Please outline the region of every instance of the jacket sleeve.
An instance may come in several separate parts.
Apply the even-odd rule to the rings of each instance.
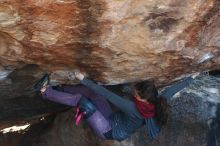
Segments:
[[[188,86],[194,81],[193,78],[189,77],[186,78],[180,81],[165,89],[161,94],[161,96],[165,97],[167,100],[170,100],[175,94],[183,89]]]
[[[86,78],[85,78],[80,82],[84,85],[90,88],[97,93],[101,95],[122,111],[131,116],[136,117],[141,117],[141,116],[137,110],[133,102],[129,100],[123,98],[114,93],[99,85],[98,85],[92,81]]]
[[[147,129],[146,128],[149,137],[151,140],[156,139],[157,135],[160,133],[161,129],[161,128],[157,123],[155,118],[149,118],[145,119],[145,125]]]

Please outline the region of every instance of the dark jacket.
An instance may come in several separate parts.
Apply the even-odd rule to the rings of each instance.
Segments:
[[[156,137],[160,130],[160,128],[156,123],[155,118],[150,118],[144,119],[137,110],[133,102],[127,99],[125,99],[119,96],[103,87],[96,84],[90,80],[85,78],[81,81],[81,83],[90,88],[96,92],[104,97],[119,109],[119,111],[115,112],[111,115],[112,123],[112,135],[113,139],[120,140],[118,141],[123,140],[127,138],[136,131],[136,130],[144,125],[146,126],[148,134],[148,136],[152,139]],[[175,84],[163,91],[161,95],[169,100],[176,93],[181,90],[185,87],[192,83],[193,79],[189,77]]]

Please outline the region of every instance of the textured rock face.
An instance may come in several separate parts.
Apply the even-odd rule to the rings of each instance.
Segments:
[[[156,81],[157,85],[165,84],[183,75],[194,72],[208,70],[220,69],[220,4],[219,0],[143,0],[89,0],[85,1],[79,0],[0,0],[0,83],[1,91],[0,96],[1,104],[3,100],[13,99],[15,105],[13,109],[17,110],[18,105],[17,100],[21,95],[25,100],[26,89],[32,87],[34,80],[40,76],[44,71],[51,72],[52,82],[67,83],[74,83],[74,78],[73,71],[79,69],[93,79],[99,81],[110,84],[114,84],[147,79],[152,79]],[[208,128],[206,122],[192,116],[197,112],[204,113],[199,108],[194,110],[192,114],[187,117],[185,122],[181,117],[185,107],[189,106],[187,100],[192,100],[192,105],[198,106],[193,98],[184,97],[185,100],[177,99],[173,102],[179,110],[173,113],[174,121],[171,121],[159,137],[159,142],[150,143],[144,132],[137,133],[129,139],[120,143],[113,142],[107,143],[99,143],[84,124],[77,128],[69,124],[70,120],[69,112],[57,117],[51,130],[42,134],[40,130],[40,139],[34,139],[29,144],[36,145],[71,145],[146,145],[148,144],[157,146],[168,145],[206,145],[206,137]],[[27,64],[34,64],[39,66],[40,69],[29,71]],[[23,73],[27,73],[30,76],[15,76],[12,74],[19,74],[19,68],[24,68]],[[1,84],[6,84],[5,88],[14,87],[7,90],[3,89]],[[5,144],[3,135],[1,136],[0,143]],[[212,60],[203,61],[211,55]],[[6,91],[14,91],[13,96]],[[14,105],[9,102],[5,102],[9,105]],[[19,90],[13,90],[20,86]],[[4,80],[9,73],[8,79]],[[26,105],[28,102],[21,102]],[[80,134],[75,135],[78,131]],[[40,114],[38,112],[33,115]],[[15,145],[20,143],[15,142]],[[199,103],[203,101],[198,100]]]
[[[0,5],[0,63],[2,72],[9,71],[27,64],[36,64],[46,71],[51,72],[55,81],[64,82],[72,81],[75,77],[71,75],[75,69],[79,69],[87,74],[93,79],[112,84],[137,80],[148,79],[154,79],[158,83],[164,83],[182,75],[196,71],[206,70],[219,68],[220,27],[219,4],[219,0],[201,0],[197,1],[163,0],[152,1],[148,0],[90,0],[86,1],[76,0],[42,0],[38,1],[32,0],[27,1],[11,0],[1,0]],[[199,65],[196,63],[207,53],[211,53],[214,57],[212,62],[205,62]]]

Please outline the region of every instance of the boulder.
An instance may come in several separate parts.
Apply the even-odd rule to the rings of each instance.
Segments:
[[[1,0],[0,5],[0,68],[3,73],[28,64],[35,64],[45,71],[52,73],[54,82],[62,83],[73,82],[74,78],[72,72],[79,69],[93,79],[108,84],[115,84],[140,80],[150,79],[154,80],[158,84],[164,84],[182,75],[205,70],[210,70],[219,69],[220,59],[219,55],[220,39],[220,33],[219,29],[220,20],[219,13],[220,5],[219,0],[202,0],[198,1],[164,0],[155,1],[143,0],[90,0],[86,1],[76,0],[43,0],[39,1]]]
[[[199,146],[208,144],[212,145],[213,140],[207,139],[210,135],[217,135],[219,126],[215,109],[219,101],[218,98],[204,100],[194,92],[190,94],[186,91],[170,101],[173,108],[171,119],[158,138],[158,141],[149,141],[143,128],[130,138],[120,143],[113,141],[103,143],[96,139],[84,122],[77,129],[70,121],[70,111],[60,114],[53,120],[48,123],[32,123],[33,119],[65,111],[71,107],[64,106],[41,100],[33,91],[33,83],[46,72],[51,74],[51,84],[72,84],[76,83],[74,72],[79,70],[93,80],[106,84],[117,84],[147,80],[153,80],[159,88],[170,84],[174,81],[193,73],[220,69],[220,0],[159,0],[155,1],[147,0],[61,0],[0,0],[0,123],[0,127],[4,129],[7,125],[18,124],[28,121],[34,125],[23,135],[0,135],[0,145],[41,145],[50,146],[86,145],[113,145],[117,146],[138,145],[150,145],[154,146],[171,145],[192,145]],[[10,141],[13,137],[15,141]]]

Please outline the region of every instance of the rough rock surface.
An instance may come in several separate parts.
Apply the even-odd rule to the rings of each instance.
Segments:
[[[159,85],[164,85],[169,83],[175,79],[190,73],[208,70],[220,69],[220,0],[214,0],[124,0],[36,0],[0,0],[0,84],[1,88],[0,99],[1,103],[6,100],[15,100],[25,94],[30,95],[29,90],[35,79],[42,75],[42,72],[50,72],[53,83],[74,83],[74,78],[73,71],[80,70],[94,80],[109,84],[115,84],[140,80],[150,79],[155,81]],[[29,132],[24,136],[20,135],[12,141],[10,136],[0,136],[0,144],[13,145],[24,145],[28,143],[19,143],[20,139],[29,140],[29,145],[47,145],[52,144],[53,146],[68,145],[118,145],[122,146],[133,145],[143,145],[164,146],[165,144],[171,146],[193,145],[197,146],[206,145],[206,140],[208,127],[206,122],[200,118],[194,117],[195,113],[202,113],[201,109],[196,109],[185,118],[182,118],[178,112],[183,113],[185,107],[199,106],[197,102],[201,103],[202,101],[195,98],[188,98],[188,96],[183,96],[185,100],[176,99],[173,103],[179,109],[173,113],[173,118],[159,137],[159,141],[149,142],[141,130],[129,139],[121,143],[111,142],[101,143],[94,138],[89,131],[89,128],[82,124],[77,129],[72,125],[68,125],[69,121],[69,113],[65,113],[56,118],[52,129],[41,129],[36,137],[35,130]],[[31,70],[26,66],[33,66],[38,65],[39,70]],[[19,73],[29,75],[27,76],[15,76]],[[1,124],[0,127],[4,127],[12,123]],[[204,61],[209,55],[213,59]],[[49,125],[43,125],[50,128],[51,122]],[[30,98],[27,95],[22,98]],[[20,68],[25,69],[20,72]],[[75,137],[74,141],[70,141]]]
[[[71,72],[78,68],[92,78],[106,83],[113,84],[145,79],[153,79],[158,83],[164,83],[182,75],[198,71],[219,68],[220,59],[219,55],[220,39],[220,19],[219,14],[220,4],[219,0],[200,0],[196,1],[192,0],[158,0],[154,1],[148,0],[90,0],[86,1],[76,0],[42,0],[38,1],[32,0],[0,0],[0,68],[3,75],[9,72],[26,64],[37,64],[43,69],[52,73],[54,81],[65,82],[72,81],[74,77]],[[199,65],[197,64],[206,53],[210,53],[215,56],[211,62],[206,62]]]

